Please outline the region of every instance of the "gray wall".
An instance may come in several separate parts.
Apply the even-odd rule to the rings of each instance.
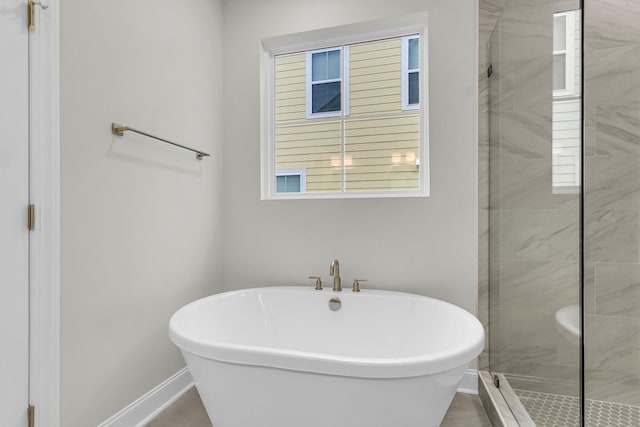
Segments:
[[[304,284],[309,273],[328,277],[329,261],[339,257],[346,286],[356,275],[370,278],[366,286],[415,292],[451,301],[475,313],[477,300],[477,29],[477,3],[460,0],[344,1],[331,0],[320,5],[310,1],[236,1],[223,3],[209,0],[160,1],[150,5],[122,0],[107,2],[62,0],[61,15],[62,129],[62,426],[95,426],[185,366],[178,352],[166,336],[169,316],[188,301],[225,289],[275,284]],[[259,42],[260,38],[426,10],[430,13],[430,100],[431,197],[415,199],[260,201],[259,168]],[[110,135],[110,121],[119,121],[214,154],[200,163],[190,154],[131,133],[121,138]]]
[[[620,0],[586,0],[585,5],[585,152],[585,230],[586,344],[585,353],[587,398],[613,401],[640,406],[640,154],[640,26],[640,3]]]
[[[225,288],[230,289],[275,284],[313,284],[305,278],[310,274],[321,275],[328,282],[329,262],[335,258],[340,260],[343,280],[348,287],[354,277],[368,277],[365,287],[410,291],[447,300],[475,313],[477,303],[478,249],[477,226],[477,2],[426,0],[331,0],[323,2],[283,0],[239,0],[225,3],[226,69],[225,100],[227,109],[225,135]],[[431,198],[280,201],[260,201],[260,119],[259,42],[261,38],[381,18],[425,10],[429,12],[429,47]]]
[[[152,3],[123,0],[105,1],[62,0],[61,5],[62,149],[62,254],[61,265],[62,427],[83,427],[97,425],[185,366],[179,353],[167,337],[169,315],[185,303],[222,289],[221,169],[222,133],[222,12],[220,2],[212,0],[160,0]],[[212,157],[198,162],[192,154],[130,133],[121,138],[110,135],[110,121],[118,121],[212,153]]]

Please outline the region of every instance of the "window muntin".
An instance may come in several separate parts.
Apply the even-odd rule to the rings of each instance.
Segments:
[[[426,86],[420,69],[426,65],[426,45],[414,44],[419,52],[411,58],[418,63],[418,69],[413,68],[417,85],[418,103],[411,109],[403,109],[403,80],[409,75],[402,66],[402,56],[409,62],[409,52],[403,55],[402,43],[405,36],[399,30],[390,28],[366,32],[367,36],[340,37],[345,43],[337,46],[332,33],[317,30],[333,42],[320,50],[321,42],[305,34],[263,40],[265,57],[263,77],[263,90],[263,131],[270,131],[263,134],[262,178],[262,197],[268,199],[313,198],[395,197],[428,196],[427,150],[428,122]],[[336,78],[336,73],[330,74],[329,55],[314,61],[312,54],[341,49],[341,111],[312,112],[312,83],[319,84]],[[305,193],[281,193],[277,191],[277,170],[303,168],[307,170]],[[424,16],[416,16],[416,23],[412,24],[417,33],[425,31]],[[397,30],[398,37],[389,36]],[[306,51],[305,44],[313,48]]]
[[[419,54],[420,50],[419,43],[420,41],[419,36],[408,36],[403,38],[402,43],[402,106],[403,110],[419,108],[420,64]]]

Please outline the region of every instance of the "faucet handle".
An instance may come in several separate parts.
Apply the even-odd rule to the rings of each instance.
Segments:
[[[317,276],[309,276],[309,279],[313,279],[316,280],[315,285],[315,289],[318,290],[322,290],[322,284],[321,277]]]
[[[353,283],[353,287],[352,291],[355,292],[360,292],[360,282],[365,282],[368,280],[366,279],[354,279]]]

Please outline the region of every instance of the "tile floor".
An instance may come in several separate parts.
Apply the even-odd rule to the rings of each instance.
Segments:
[[[194,387],[147,425],[147,427],[212,427],[198,394]],[[450,407],[441,426],[444,427],[491,427],[491,424],[477,395],[462,394],[458,393],[455,398]]]

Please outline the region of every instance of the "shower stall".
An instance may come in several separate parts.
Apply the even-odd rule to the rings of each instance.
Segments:
[[[488,367],[513,418],[520,426],[640,426],[640,0],[506,0],[489,42],[488,96],[489,134],[488,159],[488,212],[489,338]]]

